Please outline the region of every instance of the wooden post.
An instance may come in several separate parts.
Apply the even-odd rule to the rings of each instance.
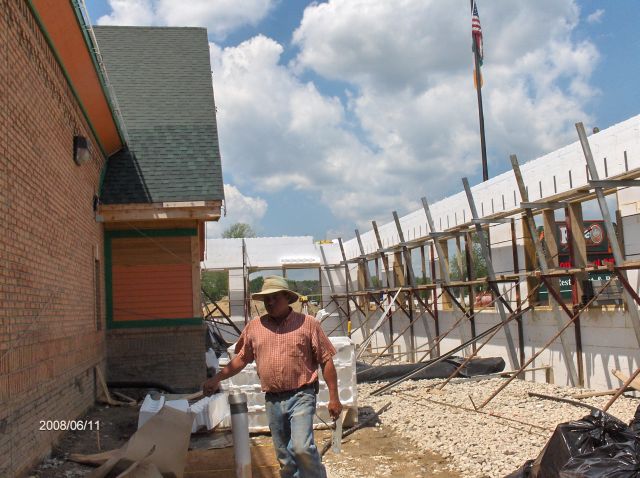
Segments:
[[[460,280],[471,280],[475,279],[473,270],[472,255],[470,246],[467,242],[469,234],[465,238],[465,258],[463,261],[462,254],[460,236],[456,235],[455,243],[456,245],[456,256],[459,270],[461,275]],[[468,306],[464,301],[464,288],[457,289],[460,291],[460,300],[465,306],[470,315],[470,326],[471,336],[474,340],[476,336],[476,327],[474,311],[473,294],[473,286],[468,286],[467,290],[469,301]],[[475,340],[472,344],[472,350],[475,354],[477,346]],[[465,261],[466,263],[466,271],[464,265]]]
[[[520,270],[517,243],[517,239],[515,223],[515,219],[511,218],[510,222],[512,247],[513,269],[514,274],[519,274]],[[521,314],[517,319],[519,351],[520,363],[525,363],[525,354],[524,331],[522,316]],[[522,307],[521,291],[520,286],[520,282],[518,281],[515,287],[517,311],[520,311]],[[524,374],[520,378],[524,379]],[[533,295],[530,292],[529,295]]]
[[[406,279],[408,278],[410,289],[406,296],[408,303],[409,316],[408,317],[410,324],[410,355],[415,363],[415,338],[413,310],[413,290],[412,288],[416,286],[415,276],[412,263],[411,252],[405,244],[405,238],[399,219],[397,212],[393,211],[392,213],[398,234],[399,239],[401,244],[404,257],[405,271],[406,274],[403,278],[403,285],[406,285]]]
[[[479,223],[475,224],[476,231],[480,244],[482,253],[486,263],[488,277],[491,280],[490,285],[494,291],[498,300],[494,301],[503,325],[512,369],[519,368],[519,362],[510,328],[507,324],[507,316],[504,307],[505,307],[499,290],[495,282],[496,276],[492,264],[490,252],[483,228]],[[467,178],[462,178],[463,184],[473,219],[479,219],[475,204]]]
[[[554,210],[547,210],[542,211],[543,220],[544,240],[544,244],[546,247],[546,253],[544,259],[546,262],[547,269],[557,269],[559,266],[559,262],[558,255],[560,250],[559,245],[560,241],[557,235],[557,231]],[[548,283],[553,285],[553,287],[559,294],[560,290],[558,278],[548,278]],[[549,304],[554,300],[549,292]]]
[[[572,268],[586,267],[587,263],[587,258],[586,241],[584,235],[585,228],[583,220],[582,207],[581,203],[571,203],[565,210],[568,244],[569,248],[570,262]],[[574,328],[576,347],[576,356],[578,377],[580,386],[584,386],[584,360],[582,344],[581,327],[581,319],[579,314],[574,323]],[[583,291],[583,281],[588,279],[589,275],[585,272],[579,272],[571,275],[572,287],[572,297],[573,311],[577,312],[582,301]]]
[[[468,281],[472,281],[476,279],[475,275],[472,250],[473,244],[471,234],[467,233],[465,235],[465,251],[466,273],[466,278]],[[476,328],[474,306],[475,308],[475,294],[473,285],[468,285],[468,293],[469,301],[468,310],[471,315],[470,323],[472,339],[476,337]],[[477,346],[475,340],[472,345],[472,349],[475,354]]]
[[[386,287],[391,287],[391,272],[389,266],[388,259],[385,252],[379,233],[376,221],[372,221],[372,225],[378,246],[378,251],[382,260],[385,271],[386,278],[387,280]]]
[[[438,290],[436,282],[436,269],[435,260],[434,241],[430,245],[430,257],[431,273],[432,281],[434,285],[433,292],[433,311],[435,322],[435,333],[436,337],[440,337],[440,331],[438,313]],[[438,356],[440,356],[440,345],[438,340],[436,351]]]
[[[418,305],[420,309],[420,313],[422,317],[423,327],[424,327],[430,349],[433,349],[433,335],[429,324],[429,320],[426,316],[422,299],[423,299],[420,295],[422,291],[415,291],[419,298],[418,301]],[[420,246],[421,264],[421,275],[423,284],[426,284],[427,280],[426,258],[424,244]],[[431,314],[435,321],[437,322],[437,315]],[[426,296],[425,301],[428,305],[428,299]],[[434,354],[431,354],[432,359]],[[428,291],[427,293],[424,295],[428,295]],[[437,308],[437,305],[433,306]]]
[[[450,278],[448,258],[448,246],[445,241],[441,241],[438,237],[434,237],[433,243],[435,246],[438,256],[438,261],[440,268],[442,282],[446,285],[450,284],[451,280]],[[421,199],[427,220],[430,234],[436,234],[435,226],[428,203],[425,197],[421,198]],[[444,288],[445,292],[442,296],[443,300],[443,308],[451,306],[451,292],[448,288]],[[464,324],[461,324],[460,330],[461,340],[464,343],[468,342]],[[463,351],[463,355],[467,355],[470,353],[467,346]],[[463,308],[459,309],[468,317],[469,315],[468,311]],[[435,274],[433,278],[435,284]],[[457,301],[452,301],[457,303]]]
[[[364,288],[371,288],[370,277],[367,260],[363,257],[361,261],[366,271],[364,278]],[[360,234],[357,228],[355,232],[361,256],[365,256],[365,253]]]
[[[566,209],[569,248],[571,257],[571,266],[575,268],[585,267],[587,264],[587,253],[586,242],[584,234],[585,228],[583,220],[582,203],[570,203]],[[588,274],[585,272],[575,274],[572,283],[574,305],[580,303],[584,292],[582,281],[588,279]]]
[[[598,202],[599,207],[602,215],[606,232],[616,265],[620,266],[623,262],[624,258],[611,218],[602,187],[594,187]],[[591,151],[584,127],[581,123],[577,123],[576,126],[589,172],[591,180],[598,180],[599,176]],[[623,292],[623,296],[634,330],[638,344],[640,344],[640,317],[638,309],[631,294],[625,288]],[[620,271],[621,274],[626,278],[626,271]]]
[[[349,266],[344,249],[343,243],[341,238],[338,238],[338,241],[345,269],[346,299],[347,327],[346,333],[349,338],[351,337],[351,331],[352,327],[351,318],[350,289],[351,281]]]
[[[535,225],[533,214],[530,209],[525,209],[525,215],[523,218],[529,231],[531,239],[535,247],[538,265],[543,273],[547,273],[549,269],[548,265],[550,259],[546,254],[538,237]],[[579,380],[569,346],[563,334],[559,334],[560,338],[569,379],[572,386],[576,386],[579,382]],[[510,157],[514,174],[519,190],[522,202],[529,202],[528,195],[521,172],[516,155]],[[558,304],[554,299],[550,291],[549,296],[549,304],[551,305],[553,314],[556,324],[558,330],[564,330],[564,324]],[[555,224],[553,229],[555,232]]]

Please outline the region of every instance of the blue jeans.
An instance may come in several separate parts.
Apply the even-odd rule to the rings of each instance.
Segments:
[[[326,472],[314,441],[313,430],[313,419],[316,408],[316,397],[314,387],[311,385],[296,392],[267,393],[265,398],[267,416],[274,446],[280,466],[280,474],[282,478],[326,478]]]

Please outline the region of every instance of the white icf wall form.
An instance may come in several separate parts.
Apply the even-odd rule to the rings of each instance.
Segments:
[[[610,375],[610,370],[616,368],[628,373],[640,365],[640,353],[629,317],[623,310],[603,310],[599,308],[591,308],[581,315],[582,340],[586,386],[598,389],[610,388],[618,385],[618,381]],[[530,201],[537,201],[579,189],[588,184],[584,155],[576,134],[576,142],[520,166]],[[600,178],[613,178],[640,168],[640,115],[627,120],[588,137]],[[513,172],[510,170],[472,188],[473,197],[480,217],[517,210],[521,201]],[[640,190],[634,188],[618,190],[618,202],[621,213],[626,259],[640,260]],[[548,308],[539,308],[523,317],[525,356],[530,357],[558,331],[552,313]],[[437,233],[470,222],[471,215],[465,192],[461,192],[429,205]],[[513,252],[510,224],[491,226],[492,260],[497,274],[513,272]],[[569,384],[560,343],[556,342],[537,359],[533,366],[549,365],[553,367],[555,383]],[[405,240],[425,238],[429,232],[424,211],[420,209],[399,218]],[[502,356],[509,367],[505,336],[501,331],[482,351],[482,356]],[[400,243],[395,223],[391,220],[377,227],[384,247],[389,247]],[[479,333],[500,321],[494,310],[480,313],[476,317],[476,332]],[[523,227],[518,213],[516,217],[516,243],[520,270],[525,269]],[[461,313],[450,310],[439,310],[440,332],[448,330]],[[366,254],[379,250],[374,233],[370,230],[360,235]],[[461,343],[461,333],[457,330],[441,342],[441,353],[450,350]],[[418,347],[426,351],[426,335],[422,321],[417,321],[414,327]],[[393,314],[395,335],[408,324],[408,318],[397,309]],[[347,257],[352,258],[361,255],[357,241],[353,238],[344,244]],[[382,346],[389,341],[389,329],[383,327],[374,339],[373,345]],[[409,337],[407,332],[396,342],[404,353],[409,349]],[[637,271],[629,271],[629,280],[638,291],[640,279]],[[575,338],[571,327],[565,334],[570,347],[575,350]],[[545,373],[535,373],[534,379],[545,380]],[[513,338],[518,336],[515,323],[511,328]],[[510,286],[501,284],[503,292]],[[528,295],[525,286],[521,296]],[[433,332],[433,319],[428,318]],[[356,342],[362,337],[355,333]]]

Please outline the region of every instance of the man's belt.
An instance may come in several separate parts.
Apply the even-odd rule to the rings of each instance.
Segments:
[[[294,395],[299,392],[311,389],[313,390],[315,394],[319,394],[319,384],[318,380],[316,380],[310,384],[306,384],[296,389],[286,391],[278,392],[266,392],[266,394],[273,395]]]

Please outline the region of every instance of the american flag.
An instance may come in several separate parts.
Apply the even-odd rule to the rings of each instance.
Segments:
[[[473,1],[472,18],[472,27],[473,49],[478,52],[478,57],[480,65],[482,65],[483,55],[483,44],[482,31],[479,17],[477,7],[476,0]]]

